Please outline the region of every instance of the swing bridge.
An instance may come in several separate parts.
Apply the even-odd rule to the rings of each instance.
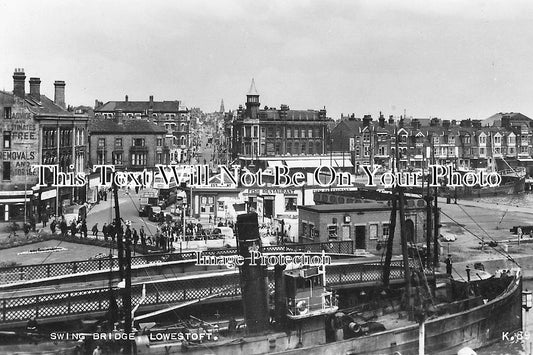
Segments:
[[[29,318],[35,317],[42,323],[47,323],[104,316],[111,306],[111,297],[116,298],[117,306],[122,307],[118,279],[118,260],[114,257],[89,260],[0,268],[0,330],[25,325]],[[133,305],[139,305],[139,313],[201,302],[223,302],[241,299],[241,292],[238,269],[229,269],[224,266],[205,266],[199,270],[195,264],[198,252],[188,251],[180,253],[163,253],[131,257],[132,279],[131,296]],[[378,257],[359,257],[352,241],[335,241],[324,243],[295,244],[263,247],[263,253],[324,253],[333,259],[331,264],[326,266],[327,287],[334,288],[367,287],[383,284],[383,260]],[[390,283],[404,283],[404,272],[402,259],[398,257],[391,261]],[[203,251],[202,255],[236,255],[236,248]],[[274,271],[268,269],[268,282],[270,290],[274,291]],[[410,260],[413,268],[421,267],[416,260]],[[425,269],[429,278],[433,271]],[[111,274],[115,280],[110,280]]]

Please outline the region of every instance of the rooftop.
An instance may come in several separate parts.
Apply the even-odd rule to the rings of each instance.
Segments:
[[[97,119],[90,122],[89,126],[89,130],[91,133],[110,134],[166,134],[168,130],[150,121],[139,119],[124,119],[121,124],[114,120],[108,119]]]

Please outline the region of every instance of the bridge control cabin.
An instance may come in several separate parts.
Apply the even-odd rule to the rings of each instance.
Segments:
[[[296,320],[334,313],[338,310],[336,299],[334,293],[326,290],[325,283],[326,277],[325,272],[325,268],[313,267],[303,269],[298,269],[288,270],[284,272],[287,301],[287,316],[289,319]]]

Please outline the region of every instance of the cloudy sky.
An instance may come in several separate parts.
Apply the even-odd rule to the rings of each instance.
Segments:
[[[122,100],[126,93],[131,100],[146,100],[150,94],[157,100],[181,99],[188,107],[199,107],[208,112],[217,110],[223,97],[226,109],[233,109],[244,103],[251,78],[255,78],[262,105],[275,106],[286,104],[295,109],[319,109],[325,106],[330,116],[336,119],[342,113],[400,115],[406,110],[408,116],[421,117],[435,116],[448,119],[485,118],[496,112],[519,111],[533,118],[533,2],[528,1],[426,0],[402,1],[280,1],[220,1],[78,1],[74,0],[26,1],[0,0],[0,42],[3,48],[0,57],[0,89],[12,90],[13,68],[23,67],[28,78],[34,76],[42,78],[41,92],[53,98],[53,80],[66,80],[66,101],[72,105],[94,105],[94,100]]]

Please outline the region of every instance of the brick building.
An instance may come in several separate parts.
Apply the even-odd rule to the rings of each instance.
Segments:
[[[37,173],[30,167],[36,164],[57,165],[60,172],[85,172],[87,159],[87,130],[88,116],[67,111],[65,101],[65,81],[54,81],[54,101],[41,94],[41,80],[37,78],[29,78],[30,92],[25,91],[25,74],[23,69],[16,69],[13,76],[13,92],[0,91],[1,128],[3,137],[0,172],[2,179],[0,183],[0,221],[24,220],[24,214],[38,216],[39,221],[46,207],[52,213],[61,213],[62,206],[85,200],[85,188],[73,188],[37,187]],[[47,173],[47,179],[51,177]]]
[[[363,250],[373,253],[378,253],[383,247],[389,236],[391,208],[387,202],[365,201],[364,202],[299,206],[299,230],[300,242],[322,242],[348,240],[352,240],[356,249]],[[425,245],[426,239],[425,223],[426,219],[426,207],[425,200],[406,200],[405,217],[406,234],[408,243],[413,244]],[[400,231],[399,224],[395,229],[393,254],[401,254]],[[399,211],[397,219],[399,222]]]
[[[91,165],[100,164],[114,164],[118,170],[134,170],[152,169],[158,164],[170,164],[170,151],[169,146],[165,143],[165,139],[167,132],[165,128],[145,119],[141,119],[129,118],[122,113],[116,113],[114,118],[96,118],[90,122],[89,128],[90,138],[90,161]]]
[[[130,101],[126,94],[124,101],[110,101],[104,104],[96,99],[94,112],[96,119],[115,119],[119,112],[125,119],[139,119],[150,120],[160,126],[165,128],[167,141],[169,149],[171,162],[185,162],[190,156],[191,141],[190,132],[191,128],[190,125],[191,117],[189,109],[183,105],[179,100],[171,101],[154,101],[153,96],[149,96],[149,101]]]
[[[288,155],[305,155],[324,154],[328,149],[328,136],[327,123],[331,120],[326,117],[326,110],[291,110],[288,105],[281,105],[280,109],[265,107],[260,109],[259,95],[256,89],[253,79],[247,96],[246,107],[240,106],[232,123],[232,141],[233,159],[237,158],[242,162],[260,161],[259,157],[264,157]]]

